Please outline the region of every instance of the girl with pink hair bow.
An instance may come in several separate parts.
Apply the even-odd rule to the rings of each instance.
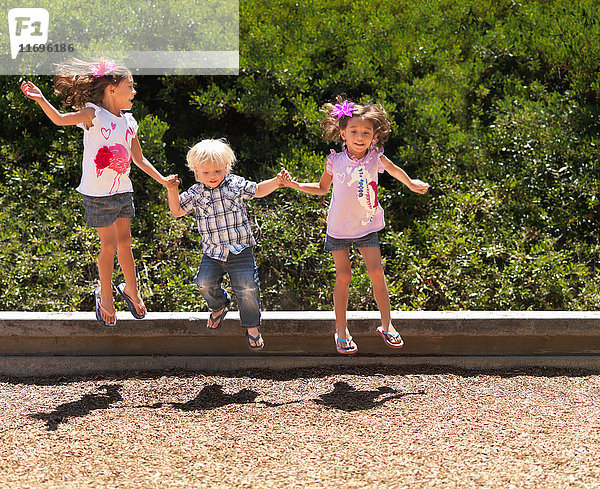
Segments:
[[[386,171],[407,186],[411,191],[422,194],[428,192],[429,184],[411,178],[383,154],[382,144],[387,141],[391,126],[389,118],[382,106],[377,104],[358,105],[339,96],[336,104],[325,104],[323,108],[326,115],[321,124],[325,139],[342,143],[342,152],[332,150],[327,160],[325,169],[319,182],[307,183],[297,183],[288,173],[284,173],[284,185],[310,194],[325,195],[333,187],[327,222],[325,250],[332,252],[336,270],[336,279],[333,294],[336,319],[335,346],[340,354],[353,354],[359,350],[348,330],[346,316],[351,270],[349,251],[352,246],[358,249],[364,260],[373,286],[374,295],[381,314],[381,324],[377,329],[386,345],[395,348],[403,347],[404,342],[392,324],[389,295],[382,264],[377,232],[384,228],[384,212],[378,201],[378,174]]]
[[[64,104],[74,107],[75,112],[61,113],[46,99],[39,88],[29,81],[24,81],[20,88],[25,95],[39,104],[45,114],[58,126],[75,125],[84,130],[84,149],[81,180],[77,190],[83,196],[87,224],[97,229],[101,244],[98,262],[100,285],[94,290],[97,321],[106,326],[116,326],[116,311],[113,300],[112,276],[114,267],[114,257],[116,253],[126,281],[115,287],[125,301],[134,318],[142,319],[147,311],[139,293],[131,244],[130,220],[135,214],[132,195],[133,190],[129,175],[132,160],[140,169],[166,187],[169,182],[143,155],[137,135],[138,125],[133,116],[126,111],[131,110],[136,93],[132,76],[127,68],[111,61],[103,60],[92,63],[74,59],[60,66],[54,80],[55,93],[64,99]]]

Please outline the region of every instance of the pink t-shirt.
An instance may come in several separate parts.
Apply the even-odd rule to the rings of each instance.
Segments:
[[[327,173],[333,176],[332,187],[332,195],[327,222],[327,234],[332,237],[340,239],[350,239],[362,237],[370,233],[381,230],[384,226],[384,213],[378,202],[378,174],[384,172],[384,166],[381,160],[383,149],[378,150],[372,149],[358,162],[352,159],[344,152],[336,153],[333,149],[327,160],[326,169]]]
[[[103,108],[89,102],[85,106],[95,109],[95,116],[89,129],[83,124],[77,125],[84,129],[84,152],[82,164],[82,177],[77,191],[88,196],[105,196],[134,191],[129,177],[131,162],[131,146],[132,140],[137,134],[138,126],[132,114],[122,112],[120,117]]]

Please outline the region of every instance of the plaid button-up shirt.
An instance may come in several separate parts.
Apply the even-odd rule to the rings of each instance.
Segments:
[[[181,208],[187,213],[195,209],[199,233],[202,238],[202,252],[212,258],[222,261],[226,261],[230,251],[237,254],[250,246],[256,245],[251,229],[246,209],[246,201],[254,197],[257,183],[245,179],[236,175],[228,175],[218,187],[212,189],[201,183],[195,184],[179,196]]]

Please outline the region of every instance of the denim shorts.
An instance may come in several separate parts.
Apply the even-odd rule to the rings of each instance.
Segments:
[[[342,239],[334,238],[328,235],[326,237],[324,248],[327,251],[338,251],[351,248],[354,244],[355,248],[379,247],[378,232],[373,232],[359,238]]]
[[[83,195],[85,210],[86,221],[88,225],[96,228],[110,226],[119,218],[133,218],[135,215],[135,211],[132,192],[125,192],[112,195],[99,197]]]

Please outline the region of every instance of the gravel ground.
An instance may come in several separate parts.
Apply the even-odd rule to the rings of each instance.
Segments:
[[[521,488],[600,487],[600,469],[596,463],[600,446],[600,376],[584,372],[540,370],[475,373],[447,369],[382,367],[357,369],[337,368],[284,371],[249,371],[213,376],[177,372],[80,378],[20,379],[0,378],[0,439],[3,453],[0,468],[0,488],[60,488],[281,487],[348,488],[360,487]]]

